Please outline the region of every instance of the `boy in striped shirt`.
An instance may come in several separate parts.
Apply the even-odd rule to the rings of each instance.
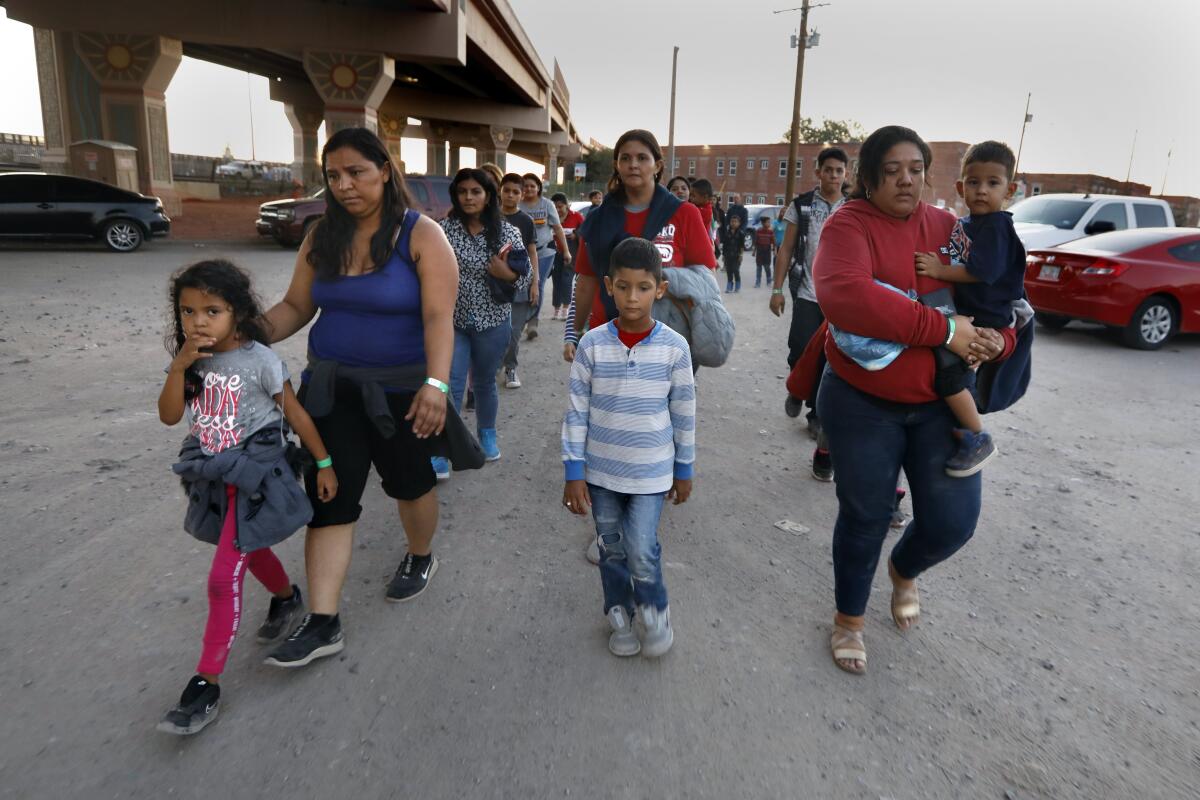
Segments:
[[[651,241],[630,237],[613,248],[605,284],[619,312],[617,319],[587,332],[579,342],[570,373],[570,402],[562,427],[562,451],[566,477],[563,503],[570,512],[585,516],[590,506],[596,523],[605,613],[612,629],[608,647],[614,655],[656,657],[668,652],[673,640],[657,530],[663,502],[684,503],[691,494],[694,457],[695,397],[690,350],[685,338],[651,317],[652,305],[666,293],[661,254]],[[635,617],[641,621],[641,636],[632,628]]]

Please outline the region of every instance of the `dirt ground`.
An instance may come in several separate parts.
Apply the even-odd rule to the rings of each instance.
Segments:
[[[1033,390],[1017,408],[988,419],[1003,455],[985,472],[984,509],[976,537],[960,554],[920,579],[924,615],[917,629],[901,635],[887,617],[887,575],[878,574],[868,618],[869,673],[858,679],[834,669],[827,646],[833,598],[829,536],[836,511],[834,488],[809,478],[810,439],[781,411],[785,324],[766,313],[767,291],[748,289],[728,300],[739,326],[737,350],[726,368],[699,372],[698,465],[693,501],[665,512],[662,533],[677,644],[662,661],[609,656],[597,572],[582,558],[590,526],[562,510],[558,433],[566,392],[554,321],[543,321],[544,338],[522,349],[523,389],[501,392],[500,461],[440,487],[443,517],[435,548],[443,564],[425,596],[400,606],[384,603],[383,590],[405,549],[394,508],[376,485],[368,489],[342,609],[347,645],[343,654],[291,672],[261,665],[264,651],[244,629],[226,672],[220,720],[197,738],[171,738],[153,729],[192,673],[204,620],[209,549],[181,531],[184,500],[169,470],[183,431],[160,424],[154,405],[162,380],[166,277],[182,263],[221,252],[252,270],[267,300],[280,298],[295,256],[269,241],[230,245],[167,241],[125,257],[92,248],[0,249],[0,608],[0,798],[322,797],[541,798],[1179,798],[1200,796],[1200,432],[1200,337],[1182,337],[1157,354],[1128,351],[1098,327],[1038,332]],[[268,595],[250,580],[244,628],[255,629]],[[278,548],[285,566],[302,580],[302,536]],[[297,372],[305,345],[299,335],[277,348]],[[797,535],[773,526],[786,518],[809,529]]]
[[[172,218],[171,239],[190,242],[196,241],[255,242],[260,238],[255,228],[259,205],[263,203],[282,198],[276,197],[233,197],[215,201],[192,199],[183,201],[183,214]]]

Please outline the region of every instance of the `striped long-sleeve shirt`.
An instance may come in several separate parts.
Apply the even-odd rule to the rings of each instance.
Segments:
[[[648,337],[629,349],[620,341],[614,321],[587,332],[580,341],[570,373],[569,406],[562,427],[562,452],[566,481],[583,479],[612,491],[629,494],[655,494],[670,491],[674,479],[691,479],[695,455],[695,390],[689,346],[683,337],[658,321]]]

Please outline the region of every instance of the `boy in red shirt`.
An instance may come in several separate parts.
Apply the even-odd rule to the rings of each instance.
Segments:
[[[764,272],[769,285],[772,280],[771,264],[775,245],[775,233],[769,216],[761,216],[759,220],[760,225],[754,232],[754,242],[756,265],[756,279],[755,288],[761,287]]]

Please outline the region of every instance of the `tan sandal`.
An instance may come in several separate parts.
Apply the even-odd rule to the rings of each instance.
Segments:
[[[900,588],[894,583],[898,575],[889,559],[888,566],[889,575],[893,581],[893,591],[891,601],[891,611],[894,622],[900,630],[908,630],[918,622],[920,617],[920,610],[919,593],[915,582],[908,588]]]
[[[852,674],[861,675],[865,673],[866,655],[862,630],[855,631],[834,623],[831,639],[831,648],[833,658],[837,667]],[[840,663],[844,661],[858,661],[862,663],[862,668],[857,668]]]

